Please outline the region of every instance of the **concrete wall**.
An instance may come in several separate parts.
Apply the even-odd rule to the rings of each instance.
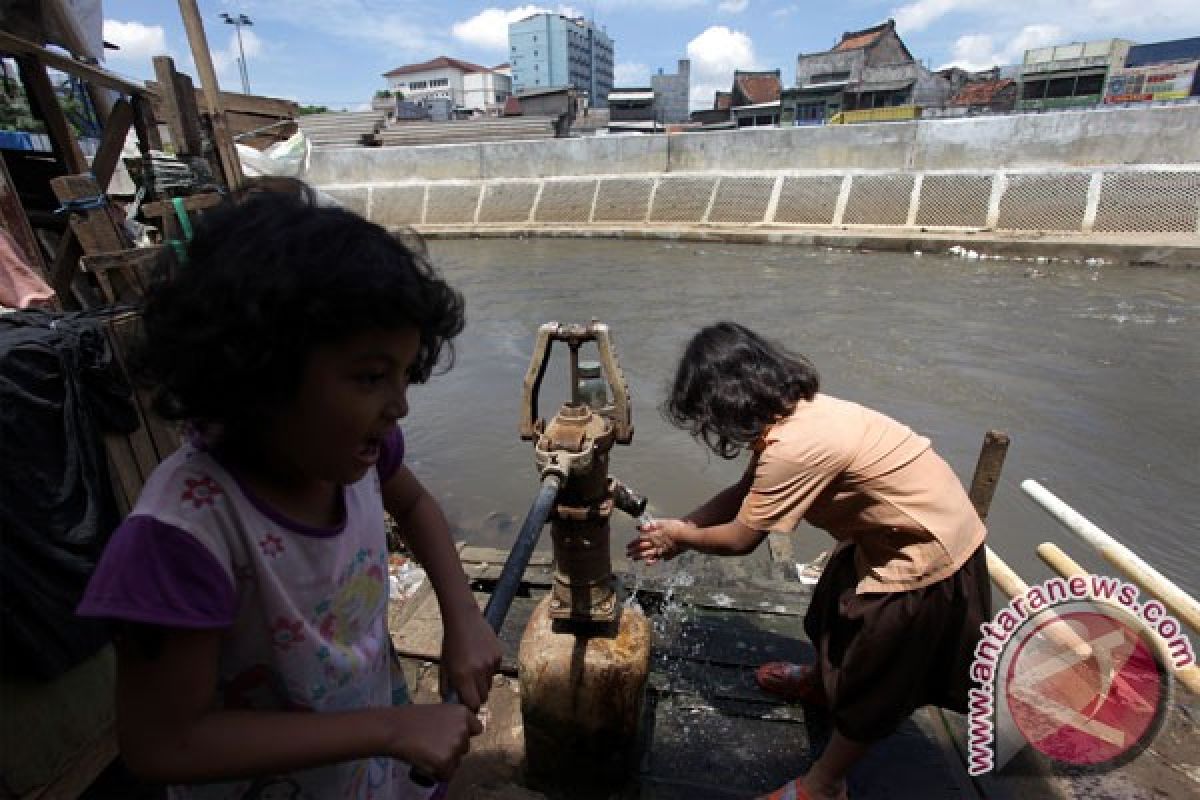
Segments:
[[[377,184],[421,180],[470,180],[606,174],[653,173],[667,171],[668,137],[661,136],[622,136],[411,147],[326,149],[314,151],[304,179],[316,186]]]
[[[882,170],[963,170],[1200,163],[1200,105],[1070,112],[1036,115],[990,116],[963,119],[806,128],[749,130],[664,136],[623,136],[422,147],[322,149],[314,150],[306,180],[318,186],[361,185],[428,180],[476,180],[668,172],[877,169]]]

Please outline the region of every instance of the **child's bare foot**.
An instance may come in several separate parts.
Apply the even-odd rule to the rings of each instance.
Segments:
[[[805,775],[794,779],[778,789],[765,795],[760,796],[757,800],[848,800],[845,780],[829,783],[823,782],[810,775]]]

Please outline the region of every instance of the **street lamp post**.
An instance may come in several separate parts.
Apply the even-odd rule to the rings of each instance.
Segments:
[[[239,70],[244,94],[250,94],[250,87],[248,77],[248,70],[244,53],[241,34],[241,27],[253,25],[252,20],[244,14],[240,14],[235,17],[223,11],[220,15],[226,24],[230,24],[235,26],[239,48]]]

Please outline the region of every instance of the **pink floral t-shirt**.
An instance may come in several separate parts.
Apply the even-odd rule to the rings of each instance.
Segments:
[[[148,480],[134,510],[114,534],[90,582],[78,614],[174,628],[223,630],[217,699],[222,708],[327,712],[386,706],[408,700],[401,673],[391,667],[387,626],[388,564],[381,486],[402,464],[404,444],[398,427],[385,443],[378,463],[359,482],[344,487],[345,520],[334,529],[313,528],[288,519],[252,494],[208,452],[188,443],[160,464]],[[242,800],[276,798],[379,800],[419,796],[402,761],[378,757],[250,780],[170,787],[171,798]]]

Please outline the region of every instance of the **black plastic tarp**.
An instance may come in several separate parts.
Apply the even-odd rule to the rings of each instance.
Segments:
[[[96,651],[109,637],[102,622],[75,617],[73,612],[103,548],[119,520],[109,478],[102,436],[105,431],[129,433],[139,425],[129,383],[115,358],[103,329],[104,313],[58,313],[30,310],[0,315],[0,666],[6,675],[47,679],[58,675]]]

